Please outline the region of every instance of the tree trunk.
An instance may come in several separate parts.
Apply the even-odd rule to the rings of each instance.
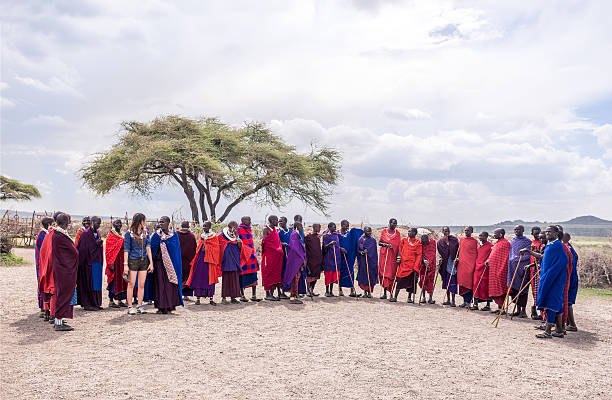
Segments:
[[[191,185],[187,179],[187,175],[185,171],[181,168],[181,177],[177,176],[175,173],[171,173],[171,175],[183,189],[184,192],[189,202],[190,207],[192,215],[192,219],[194,223],[200,224],[198,206],[194,195],[194,191]]]

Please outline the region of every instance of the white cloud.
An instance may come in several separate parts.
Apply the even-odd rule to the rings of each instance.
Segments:
[[[404,214],[408,203],[413,214],[405,219],[424,223],[481,222],[518,218],[558,219],[557,215],[587,212],[609,218],[612,149],[609,114],[602,120],[587,120],[575,110],[612,98],[612,28],[606,18],[612,11],[610,2],[546,4],[534,2],[461,2],[444,0],[423,2],[329,2],[301,1],[176,3],[145,1],[136,4],[112,1],[65,6],[60,3],[17,2],[6,7],[2,48],[6,80],[3,84],[3,156],[19,145],[28,150],[33,142],[47,152],[21,150],[28,161],[24,167],[7,166],[10,173],[44,174],[44,180],[65,182],[49,198],[73,207],[131,205],[154,207],[116,193],[101,203],[79,193],[80,203],[71,195],[82,186],[73,176],[87,155],[111,146],[122,119],[148,120],[166,113],[216,116],[235,125],[250,119],[269,122],[272,129],[303,152],[314,142],[333,146],[344,152],[344,182],[334,193],[333,216],[347,214],[374,222],[385,221],[390,213]],[[155,204],[155,212],[185,203],[180,194]],[[554,199],[550,204],[534,199],[539,191]],[[245,206],[236,213],[269,211]],[[302,205],[292,203],[284,210],[304,210]]]
[[[597,137],[597,141],[604,151],[604,156],[607,158],[612,158],[612,124],[606,124],[596,128],[592,133]]]
[[[392,118],[403,120],[420,119],[431,119],[431,115],[424,111],[414,108],[406,109],[398,107],[393,107],[384,111],[387,117]]]

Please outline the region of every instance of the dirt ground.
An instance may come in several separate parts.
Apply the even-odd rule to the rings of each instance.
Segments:
[[[438,305],[406,304],[406,293],[395,304],[380,300],[344,298],[306,300],[303,306],[266,302],[219,306],[188,304],[171,316],[154,315],[128,316],[125,310],[108,309],[91,313],[75,309],[74,332],[57,333],[38,317],[35,296],[35,272],[33,266],[0,267],[0,314],[4,329],[0,342],[1,399],[174,399],[183,398],[206,399],[316,399],[407,399],[419,396],[425,399],[506,398],[609,398],[612,387],[612,302],[593,297],[579,297],[575,310],[580,331],[562,339],[536,340],[533,321],[502,319],[498,329],[491,326],[492,314],[440,306],[443,291],[438,289],[434,296]]]

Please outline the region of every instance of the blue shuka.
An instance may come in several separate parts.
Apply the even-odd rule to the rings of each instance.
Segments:
[[[165,243],[177,277],[178,283],[178,292],[181,306],[183,305],[182,284],[180,284],[182,281],[182,262],[179,238],[178,239],[178,234],[174,233],[170,238],[163,240]],[[150,237],[151,251],[154,258],[158,251],[161,251],[160,246],[162,240],[158,233],[156,232]],[[145,286],[145,294],[147,292]]]
[[[323,260],[323,267],[324,271],[333,271],[340,270],[341,266],[340,262],[341,254],[339,242],[339,236],[336,231],[332,234],[327,229],[323,234],[322,238]],[[335,241],[334,245],[327,245]]]
[[[541,264],[540,277],[537,301],[537,306],[538,310],[546,309],[557,313],[563,312],[564,306],[564,291],[567,278],[567,265],[569,261],[564,249],[563,245],[559,240],[555,240],[546,246]]]
[[[357,254],[358,266],[357,280],[361,288],[368,287],[367,290],[371,290],[378,282],[378,262],[377,243],[375,238],[363,235],[358,242],[358,252],[360,252],[367,249],[367,255]]]
[[[353,228],[348,230],[345,234],[340,233],[338,234],[339,238],[340,247],[345,249],[346,253],[342,254],[339,267],[340,280],[339,281],[340,287],[345,287],[349,288],[353,287],[353,284],[355,276],[354,266],[357,252],[357,247],[359,239],[363,234],[363,230],[357,228]]]
[[[568,305],[574,305],[576,300],[577,293],[579,281],[578,275],[577,273],[578,255],[570,243],[569,247],[572,254],[572,271],[570,277],[570,284],[568,294]]]

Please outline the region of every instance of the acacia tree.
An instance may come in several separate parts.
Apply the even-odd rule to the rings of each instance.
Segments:
[[[33,185],[20,183],[18,180],[8,178],[0,174],[0,200],[20,200],[27,201],[33,198],[40,198],[41,196],[39,190]]]
[[[181,188],[189,202],[193,221],[208,220],[216,222],[223,222],[234,207],[244,201],[281,206],[293,198],[297,198],[313,209],[323,212],[327,209],[329,196],[333,187],[340,179],[340,155],[335,149],[324,147],[312,147],[310,153],[302,154],[270,131],[268,127],[260,123],[248,123],[240,127],[232,127],[214,118],[192,119],[171,115],[148,122],[124,121],[118,142],[108,151],[95,154],[93,159],[81,168],[81,179],[96,193],[103,195],[120,188],[126,188],[135,194],[149,196],[162,185],[173,184]],[[225,209],[220,210],[220,199],[226,199]]]

